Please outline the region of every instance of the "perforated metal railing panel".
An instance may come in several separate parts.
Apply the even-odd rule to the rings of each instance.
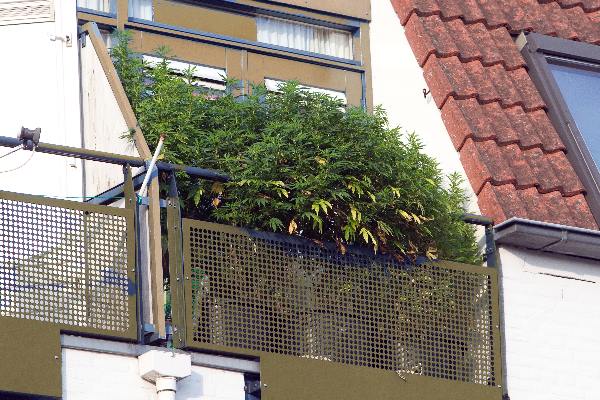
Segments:
[[[184,220],[183,225],[187,313],[187,346],[217,345],[395,371],[401,374],[413,374],[492,386],[499,384],[499,340],[497,326],[497,299],[495,271],[487,268],[451,263],[430,263],[410,266],[402,265],[392,258],[376,257],[370,254],[353,251],[343,255],[336,251],[304,240],[278,235],[260,233],[200,221]]]
[[[0,316],[33,320],[59,325],[70,330],[129,338],[136,338],[135,280],[134,276],[135,252],[133,210],[115,208],[4,192],[0,192]]]

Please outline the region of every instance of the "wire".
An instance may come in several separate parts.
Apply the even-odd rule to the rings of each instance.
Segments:
[[[0,155],[0,159],[5,157],[16,152],[17,151],[22,149],[23,147],[23,145],[19,145],[19,146],[12,150],[6,153],[1,156]]]
[[[6,170],[0,171],[0,174],[5,173],[12,172],[17,170],[23,167],[30,162],[34,155],[35,153],[36,147],[35,145],[31,151],[31,154],[29,158],[23,163],[20,165],[14,168]]]

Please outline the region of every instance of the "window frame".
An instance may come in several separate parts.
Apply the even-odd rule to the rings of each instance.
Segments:
[[[254,16],[257,34],[256,42],[273,46],[318,54],[339,59],[348,60],[355,60],[355,51],[354,47],[356,39],[356,29],[352,29],[336,27],[321,24],[317,24],[313,22],[304,21],[272,15],[264,14],[258,14]],[[292,25],[297,25],[304,26],[315,29],[319,29],[325,31],[342,33],[347,36],[348,43],[349,57],[342,57],[338,55],[327,54],[327,53],[305,50],[280,44],[259,40],[260,32],[260,19],[267,20],[273,20]]]
[[[547,105],[547,112],[552,122],[567,150],[566,154],[586,190],[585,196],[588,200],[588,204],[596,220],[600,222],[600,165],[597,166],[588,147],[566,102],[550,68],[549,58],[560,58],[560,65],[581,69],[586,69],[581,63],[586,63],[589,71],[589,64],[599,65],[597,71],[600,71],[600,46],[535,33],[521,34],[517,39],[517,43],[526,62],[529,70],[529,74]]]
[[[194,63],[173,58],[168,58],[167,56],[166,60],[171,70],[179,75],[183,76],[186,69],[191,67],[195,69],[193,76],[199,80],[197,86],[220,92],[225,92],[227,88],[227,73],[226,69],[207,65]],[[141,57],[147,63],[150,68],[154,68],[154,66],[163,61],[163,58],[155,55],[146,54],[142,54]]]
[[[316,93],[325,94],[330,96],[343,102],[344,106],[348,106],[348,101],[347,97],[346,92],[328,88],[324,88],[305,84],[303,83],[299,83],[299,88],[308,91],[312,93]],[[280,86],[286,84],[287,81],[279,79],[273,78],[265,77],[264,82],[266,89],[271,92],[276,93],[281,93]]]

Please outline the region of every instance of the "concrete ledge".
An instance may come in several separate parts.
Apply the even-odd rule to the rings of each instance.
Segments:
[[[87,351],[110,354],[132,357],[137,357],[151,350],[156,350],[173,353],[187,354],[191,356],[192,365],[238,372],[256,374],[260,373],[260,365],[258,361],[208,354],[184,351],[159,347],[120,342],[116,341],[83,337],[63,334],[61,337],[61,344],[62,348]]]
[[[510,245],[527,249],[536,250],[565,255],[582,257],[596,260],[600,260],[600,231],[579,228],[524,219],[518,218],[512,218],[494,227],[494,237],[497,244],[502,245]]]

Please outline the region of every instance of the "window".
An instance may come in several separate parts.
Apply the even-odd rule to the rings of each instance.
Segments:
[[[101,28],[100,33],[100,35],[107,49],[110,51],[114,45],[114,39],[113,32],[106,30],[102,30]]]
[[[343,92],[332,90],[302,85],[300,85],[300,88],[305,89],[313,93],[319,93],[326,94],[341,101],[345,104],[347,104],[347,99],[345,93]],[[284,81],[272,79],[265,79],[265,85],[267,89],[272,92],[280,92],[280,86],[286,82]]]
[[[102,12],[107,13],[116,14],[116,0],[77,0],[77,6],[80,8],[88,9]]]
[[[600,111],[600,46],[542,35],[535,33],[522,34],[517,40],[528,66],[531,77],[538,88],[548,107],[548,113],[567,149],[567,155],[587,191],[588,203],[596,218],[600,220]]]
[[[310,52],[317,53],[339,58],[352,59],[352,34],[347,31],[340,30],[270,17],[264,17],[262,16],[257,18],[257,41],[265,43]]]
[[[225,86],[226,71],[223,69],[194,64],[173,60],[168,60],[168,64],[170,69],[175,72],[182,75],[190,68],[192,68],[192,74],[195,79],[194,84],[199,87],[219,91],[223,91],[227,88]],[[154,56],[144,55],[143,57],[150,67],[154,66],[163,61],[162,59]]]
[[[49,22],[54,20],[54,5],[53,0],[0,0],[0,26],[5,25],[20,24],[42,22]]]
[[[129,0],[128,4],[129,9],[128,11],[129,17],[134,18],[148,20],[153,20],[153,0]]]
[[[559,88],[563,98],[574,121],[586,144],[597,167],[600,165],[600,65],[569,60],[553,57],[548,57],[548,66]]]

